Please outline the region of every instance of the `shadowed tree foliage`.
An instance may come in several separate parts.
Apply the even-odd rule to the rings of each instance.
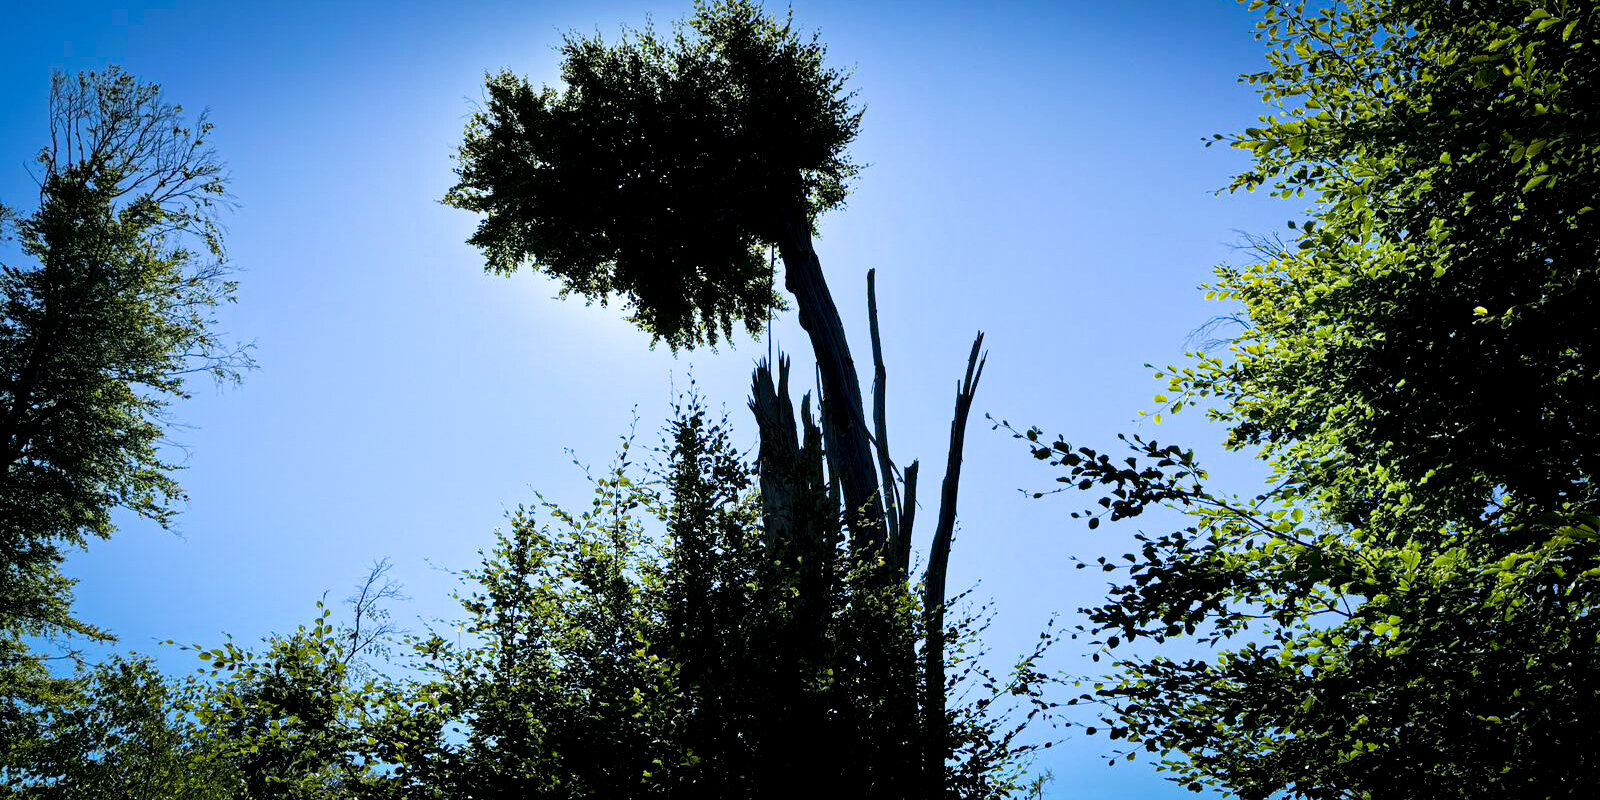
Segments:
[[[824,400],[820,408],[853,533],[881,544],[885,535],[877,476],[857,376],[844,330],[811,243],[816,217],[843,202],[847,179],[857,170],[845,153],[861,122],[840,72],[825,65],[825,48],[746,0],[699,4],[696,14],[667,37],[650,29],[626,34],[619,44],[570,36],[562,47],[564,89],[538,88],[507,72],[488,79],[486,108],[474,116],[459,154],[458,180],[445,202],[485,215],[471,242],[483,250],[492,271],[508,272],[529,264],[593,301],[619,295],[632,305],[634,322],[675,348],[713,343],[739,320],[753,333],[781,303],[765,251],[776,246],[785,263],[785,280],[817,358]]]
[[[569,36],[562,48],[564,89],[536,88],[507,71],[489,78],[486,108],[474,117],[460,152],[459,183],[445,196],[448,203],[486,215],[470,242],[484,250],[490,270],[507,273],[527,264],[557,278],[566,289],[602,301],[616,294],[631,303],[634,322],[674,348],[714,343],[740,322],[754,335],[780,301],[765,249],[810,236],[816,215],[843,203],[846,181],[857,171],[843,150],[856,135],[861,115],[843,89],[844,75],[825,66],[822,45],[767,17],[751,2],[704,4],[693,18],[669,36],[649,28],[625,34],[620,44]]]
[[[851,557],[835,511],[808,518],[816,537],[781,540],[764,524],[751,468],[733,449],[729,430],[691,402],[671,425],[659,480],[641,483],[625,454],[608,474],[596,479],[594,501],[580,514],[546,502],[517,511],[480,567],[465,574],[460,632],[441,630],[414,642],[422,680],[394,696],[381,739],[400,796],[469,798],[534,797],[921,797],[919,722],[901,703],[919,684],[915,661],[906,658],[883,670],[880,653],[907,651],[915,644],[919,619],[912,599]],[[949,796],[1002,797],[1018,788],[1026,752],[1002,698],[1025,697],[1040,706],[1035,653],[1012,674],[988,675],[963,658],[959,678],[972,692],[951,711]],[[824,483],[809,483],[803,502],[836,510]],[[805,438],[815,445],[821,434],[808,414]],[[956,625],[965,644],[973,630]]]
[[[1242,327],[1227,353],[1171,368],[1170,395],[1155,398],[1170,413],[1199,403],[1230,428],[1230,447],[1256,449],[1274,470],[1271,489],[1252,499],[1213,493],[1190,452],[1137,439],[1127,462],[1028,432],[1036,456],[1062,466],[1066,483],[1109,490],[1091,519],[1131,517],[1160,502],[1189,510],[1196,524],[1165,535],[1141,534],[1111,593],[1089,618],[1103,645],[1194,636],[1224,652],[1212,659],[1126,658],[1103,689],[1081,699],[1102,702],[1111,736],[1170,755],[1165,765],[1195,789],[1207,784],[1246,798],[1588,797],[1600,775],[1592,729],[1600,713],[1600,469],[1596,299],[1600,299],[1600,230],[1597,226],[1600,5],[1452,0],[1319,3],[1258,1],[1270,67],[1250,76],[1273,110],[1232,142],[1256,158],[1234,185],[1318,202],[1289,243],[1263,245],[1259,264],[1220,270],[1215,293],[1242,306]]]

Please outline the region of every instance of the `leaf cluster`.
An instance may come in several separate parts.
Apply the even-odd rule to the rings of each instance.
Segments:
[[[1171,386],[1179,398],[1212,398],[1237,447],[1262,447],[1282,475],[1312,486],[1324,508],[1349,524],[1366,524],[1371,514],[1394,515],[1398,528],[1439,527],[1488,513],[1529,519],[1563,503],[1590,503],[1600,416],[1595,387],[1600,238],[1593,202],[1600,185],[1600,87],[1594,86],[1600,12],[1593,3],[1440,2],[1264,3],[1260,34],[1273,44],[1268,70],[1246,77],[1276,110],[1230,143],[1255,155],[1257,165],[1234,180],[1234,189],[1266,188],[1283,197],[1311,196],[1317,206],[1287,245],[1267,247],[1259,264],[1220,270],[1214,296],[1241,303],[1249,324],[1223,356],[1198,355],[1192,371],[1176,371]]]
[[[1113,579],[1106,603],[1088,610],[1084,628],[1114,668],[1077,701],[1099,706],[1106,732],[1132,751],[1155,751],[1178,781],[1198,791],[1208,785],[1245,798],[1584,796],[1596,777],[1587,731],[1600,708],[1596,578],[1600,577],[1595,435],[1600,242],[1591,205],[1600,179],[1594,86],[1600,5],[1582,2],[1259,2],[1269,68],[1249,76],[1271,108],[1258,125],[1226,141],[1256,158],[1232,187],[1314,200],[1308,221],[1291,223],[1291,240],[1255,240],[1256,263],[1220,269],[1211,296],[1236,304],[1241,329],[1221,354],[1192,353],[1190,362],[1156,373],[1170,384],[1156,400],[1167,415],[1200,406],[1229,428],[1229,447],[1257,452],[1274,469],[1268,490],[1249,498],[1217,492],[1190,451],[1131,436],[1126,460],[1029,431],[1014,432],[1071,487],[1103,494],[1084,514],[1092,527],[1162,507],[1185,514],[1189,524],[1165,534],[1138,533],[1131,553],[1092,564]],[[1128,643],[1170,646],[1190,638],[1203,655],[1178,658]]]
[[[749,0],[699,3],[695,15],[666,35],[651,28],[625,32],[619,44],[571,35],[562,46],[562,88],[537,88],[508,71],[488,78],[485,108],[471,119],[459,155],[458,180],[444,202],[485,215],[470,242],[484,251],[489,271],[509,273],[526,264],[557,278],[563,289],[600,302],[618,295],[632,306],[635,323],[675,349],[715,343],[740,321],[754,335],[772,309],[783,308],[764,249],[776,243],[795,210],[809,220],[843,202],[846,183],[858,168],[842,152],[858,131],[861,114],[844,88],[845,75],[825,64],[825,49],[816,37],[803,37],[788,19],[775,21]]]

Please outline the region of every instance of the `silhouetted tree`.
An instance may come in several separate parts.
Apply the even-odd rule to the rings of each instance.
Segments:
[[[603,302],[616,294],[631,304],[633,321],[674,348],[714,343],[740,320],[753,333],[780,303],[765,253],[775,247],[817,360],[820,381],[818,449],[797,427],[786,379],[764,364],[756,370],[752,403],[762,438],[760,473],[767,538],[800,554],[827,547],[811,538],[829,527],[810,518],[841,508],[851,543],[847,556],[868,580],[906,592],[915,504],[916,463],[898,475],[888,451],[884,370],[873,296],[874,411],[870,427],[853,358],[812,242],[818,215],[841,204],[856,168],[845,152],[862,119],[840,71],[826,66],[824,46],[746,0],[698,4],[695,15],[667,36],[650,29],[626,33],[615,46],[596,38],[569,37],[563,45],[562,88],[537,88],[509,72],[489,77],[486,106],[472,119],[459,155],[458,182],[445,201],[485,216],[470,241],[484,251],[490,270],[504,274],[526,265],[554,276],[566,290]],[[937,797],[950,758],[943,644],[946,565],[953,536],[963,427],[981,372],[980,346],[975,344],[958,397],[944,490],[924,585],[923,636],[879,636],[880,651],[860,653],[861,672],[888,675],[915,664],[914,640],[924,638],[921,681],[896,682],[875,725],[885,738],[902,738],[904,751],[884,760],[908,771],[882,784]],[[815,499],[823,486],[836,488],[838,496],[819,507]],[[801,556],[793,564],[801,573],[818,568]]]
[[[920,678],[913,659],[881,662],[881,652],[906,652],[915,644],[918,616],[909,595],[850,558],[833,499],[819,481],[808,484],[803,500],[825,511],[806,518],[815,537],[773,540],[752,487],[752,469],[733,448],[729,429],[690,403],[669,426],[664,466],[656,481],[639,481],[625,453],[612,470],[595,480],[594,501],[581,514],[546,502],[518,510],[480,567],[466,573],[459,631],[438,631],[414,641],[421,680],[394,696],[378,739],[398,796],[500,797],[906,797],[921,794],[918,718],[902,713]],[[1005,717],[1000,699],[1033,694],[1043,677],[1025,666],[1013,674],[976,676],[973,696],[952,709],[948,747],[961,755],[950,768],[949,792],[960,797],[999,797],[1018,788],[1020,758],[1032,748],[1015,742],[1018,725]],[[822,475],[817,423],[806,413],[801,419],[813,448],[813,477]]]

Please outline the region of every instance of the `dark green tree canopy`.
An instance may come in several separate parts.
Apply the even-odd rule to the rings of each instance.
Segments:
[[[123,508],[166,525],[182,495],[161,449],[169,401],[185,396],[185,376],[206,371],[231,379],[250,363],[244,350],[228,348],[217,335],[212,310],[234,294],[214,214],[226,201],[223,168],[206,140],[210,127],[203,115],[191,121],[158,90],[113,67],[105,73],[54,77],[48,146],[41,151],[39,206],[26,216],[0,207],[0,214],[24,258],[0,271],[0,632],[47,636],[67,630],[91,632],[68,614],[70,582],[58,573],[62,547],[112,533],[112,509]]]
[[[650,28],[626,33],[617,45],[570,35],[562,48],[564,88],[537,88],[509,72],[490,77],[486,107],[474,117],[459,155],[459,183],[446,195],[446,203],[486,215],[470,242],[485,251],[489,270],[507,274],[525,263],[558,278],[567,290],[601,302],[616,294],[632,305],[635,322],[673,348],[713,344],[740,320],[754,334],[771,309],[782,306],[764,248],[778,243],[798,218],[808,229],[818,214],[841,204],[856,168],[843,151],[857,133],[861,113],[844,87],[845,74],[824,64],[825,50],[815,37],[803,38],[788,21],[774,21],[752,2],[731,0],[698,6],[696,14],[667,37]]]

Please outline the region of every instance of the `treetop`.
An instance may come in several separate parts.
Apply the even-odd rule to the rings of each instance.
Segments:
[[[469,241],[484,251],[489,271],[509,274],[525,264],[560,279],[563,289],[603,303],[617,295],[633,307],[632,321],[673,348],[713,344],[739,321],[754,335],[771,310],[783,307],[764,249],[775,244],[798,209],[812,226],[820,213],[841,205],[857,167],[844,151],[858,132],[862,112],[845,86],[847,73],[827,66],[825,48],[815,36],[801,35],[788,15],[779,20],[747,0],[698,3],[695,13],[665,36],[651,27],[625,31],[618,43],[571,33],[562,45],[562,87],[537,87],[509,72],[488,76],[485,106],[470,121],[459,155],[458,180],[444,202],[486,215]]]

